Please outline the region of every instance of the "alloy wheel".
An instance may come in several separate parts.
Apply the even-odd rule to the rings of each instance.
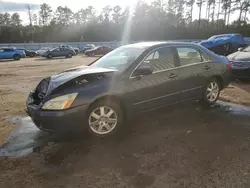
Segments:
[[[219,87],[217,83],[218,82],[210,82],[207,88],[206,92],[206,96],[209,102],[214,102],[217,98],[219,94]]]
[[[116,126],[118,121],[118,117],[116,111],[111,108],[107,106],[100,106],[92,111],[89,116],[88,122],[91,130],[97,134],[102,135],[107,134],[114,130],[114,129]]]

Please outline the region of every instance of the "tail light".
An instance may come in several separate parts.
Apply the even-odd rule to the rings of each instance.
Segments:
[[[230,69],[231,69],[232,65],[230,61],[227,65],[227,68]]]

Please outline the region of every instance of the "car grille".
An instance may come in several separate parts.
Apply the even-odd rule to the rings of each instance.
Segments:
[[[39,105],[47,94],[48,89],[50,80],[50,78],[46,78],[42,80],[37,86],[35,91],[33,95],[34,103],[34,104]]]

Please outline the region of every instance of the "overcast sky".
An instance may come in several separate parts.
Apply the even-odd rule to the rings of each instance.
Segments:
[[[21,19],[22,19],[24,23],[28,23],[27,9],[27,5],[31,5],[30,6],[35,14],[38,11],[40,4],[44,3],[48,3],[54,10],[59,6],[67,6],[73,10],[75,12],[80,9],[82,8],[86,8],[87,6],[92,5],[97,11],[101,11],[102,8],[108,5],[114,6],[115,5],[120,5],[121,7],[132,6],[132,7],[136,5],[137,0],[93,0],[89,1],[83,0],[34,0],[0,0],[0,12],[11,12],[9,13],[17,12],[21,15]],[[197,4],[195,4],[193,16],[193,20],[198,18],[198,9],[196,5]],[[202,13],[202,17],[205,17],[205,8],[203,8]],[[153,1],[154,0],[144,0],[144,1],[149,3]],[[234,20],[236,15],[234,15],[230,17]],[[168,1],[166,0],[162,0],[166,2]]]

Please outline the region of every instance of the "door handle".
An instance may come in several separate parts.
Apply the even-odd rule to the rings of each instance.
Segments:
[[[168,76],[168,77],[172,79],[173,78],[177,77],[179,75],[172,73]]]
[[[205,70],[208,70],[212,68],[211,66],[206,65],[205,68]]]

